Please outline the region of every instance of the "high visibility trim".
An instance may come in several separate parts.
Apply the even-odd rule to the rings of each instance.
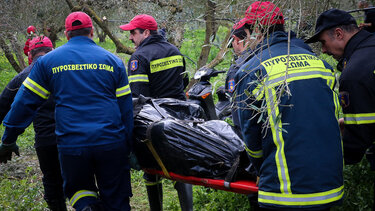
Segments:
[[[149,82],[148,75],[146,74],[135,74],[137,75],[132,75],[128,77],[129,81],[129,83],[138,82]]]
[[[116,97],[119,97],[130,94],[131,92],[129,84],[120,88],[116,89]]]
[[[175,55],[175,56],[166,57],[161,59],[154,60],[150,62],[150,72],[153,73],[154,73],[177,67],[181,66],[182,68],[184,65],[183,60],[183,56],[179,55]]]
[[[339,116],[341,109],[339,98],[338,94],[337,93],[333,91],[333,96],[335,108],[335,115],[338,120]]]
[[[291,188],[291,184],[286,159],[284,151],[285,144],[283,139],[282,130],[282,124],[276,97],[276,91],[273,89],[268,89],[265,93],[270,124],[271,129],[274,143],[276,146],[275,161],[276,163],[278,176],[280,184],[280,189],[281,193],[292,194]]]
[[[363,124],[370,124],[375,123],[375,113],[362,113],[358,114],[344,114],[344,123],[347,124],[354,124],[358,125]]]
[[[72,196],[72,197],[69,202],[72,205],[70,206],[74,206],[75,203],[80,199],[84,197],[93,197],[97,198],[98,196],[98,194],[96,192],[87,190],[81,190],[77,192]]]
[[[266,203],[279,205],[296,206],[305,206],[314,205],[325,204],[336,201],[342,198],[344,194],[344,186],[328,191],[316,193],[304,194],[293,194],[273,193],[261,191],[258,192],[258,201],[261,203]]]
[[[44,88],[28,77],[27,77],[23,83],[23,85],[36,94],[44,99],[48,99],[50,92],[48,91]]]
[[[292,72],[291,71],[287,74],[276,78],[271,76],[269,80],[265,82],[267,86],[268,85],[277,86],[281,84],[285,81],[290,82],[298,80],[303,80],[317,78],[322,78],[328,80],[326,81],[330,81],[330,80],[333,76],[331,72],[320,71],[316,71],[296,72],[296,71]]]
[[[249,156],[256,158],[262,158],[263,156],[263,150],[255,151],[250,150],[246,145],[245,148]]]
[[[282,83],[286,82],[288,83],[299,80],[304,80],[317,78],[321,78],[325,80],[327,80],[327,84],[332,90],[333,82],[335,79],[331,71],[327,69],[326,69],[319,71],[320,70],[316,70],[310,71],[312,70],[304,71],[297,71],[297,70],[285,72],[287,71],[282,72],[282,74],[285,74],[277,77],[275,77],[275,75],[266,77],[264,83],[259,84],[252,92],[253,95],[256,96],[256,99],[259,100],[263,97],[264,93],[264,89],[265,87],[270,88],[281,85]],[[280,71],[277,75],[281,75]]]

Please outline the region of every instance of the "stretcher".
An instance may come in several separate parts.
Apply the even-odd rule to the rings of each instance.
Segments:
[[[256,185],[255,181],[249,181],[243,180],[232,182],[228,182],[224,180],[216,179],[201,178],[192,176],[185,176],[177,174],[172,172],[168,172],[168,176],[165,175],[163,171],[159,170],[151,169],[142,169],[147,173],[157,175],[176,181],[197,185],[203,186],[211,188],[216,189],[232,192],[242,194],[249,194],[253,193],[258,192],[258,188]]]

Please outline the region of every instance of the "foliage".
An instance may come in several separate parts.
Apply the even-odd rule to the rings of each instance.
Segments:
[[[211,189],[200,186],[194,186],[194,209],[197,210],[233,210],[244,211],[250,209],[250,205],[246,195],[233,193],[220,190]]]
[[[365,157],[359,164],[353,165],[346,165],[344,169],[345,197],[343,203],[343,205],[339,207],[334,207],[336,208],[332,210],[349,210],[347,211],[356,210],[363,211],[367,210],[371,210],[373,204],[374,194],[374,186],[375,172],[370,170],[370,165]]]

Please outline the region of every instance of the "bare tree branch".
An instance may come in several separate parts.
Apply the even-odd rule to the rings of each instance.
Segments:
[[[72,4],[71,0],[66,0],[67,3],[72,11],[85,11],[97,24],[107,35],[114,43],[116,47],[116,52],[119,53],[125,53],[130,55],[135,52],[135,49],[133,48],[128,47],[124,46],[118,38],[113,34],[111,32],[107,26],[101,19],[102,18],[98,17],[94,10],[93,10],[86,4],[81,2],[81,5],[79,6],[73,6],[73,2]]]
[[[16,61],[13,56],[12,52],[9,47],[6,43],[4,39],[0,35],[0,46],[4,52],[5,55],[9,62],[12,66],[18,73],[22,71],[22,69]]]

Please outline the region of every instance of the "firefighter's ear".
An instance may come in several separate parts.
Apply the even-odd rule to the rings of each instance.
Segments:
[[[335,28],[334,33],[334,38],[339,39],[337,40],[342,40],[344,37],[344,33],[343,29],[339,28]]]
[[[149,34],[151,34],[149,29],[145,29],[143,33],[146,38],[149,36],[151,35]]]
[[[93,26],[90,32],[90,37],[93,38],[94,33],[94,29]]]
[[[70,40],[70,37],[67,31],[64,31],[65,37],[66,35],[67,40]]]

